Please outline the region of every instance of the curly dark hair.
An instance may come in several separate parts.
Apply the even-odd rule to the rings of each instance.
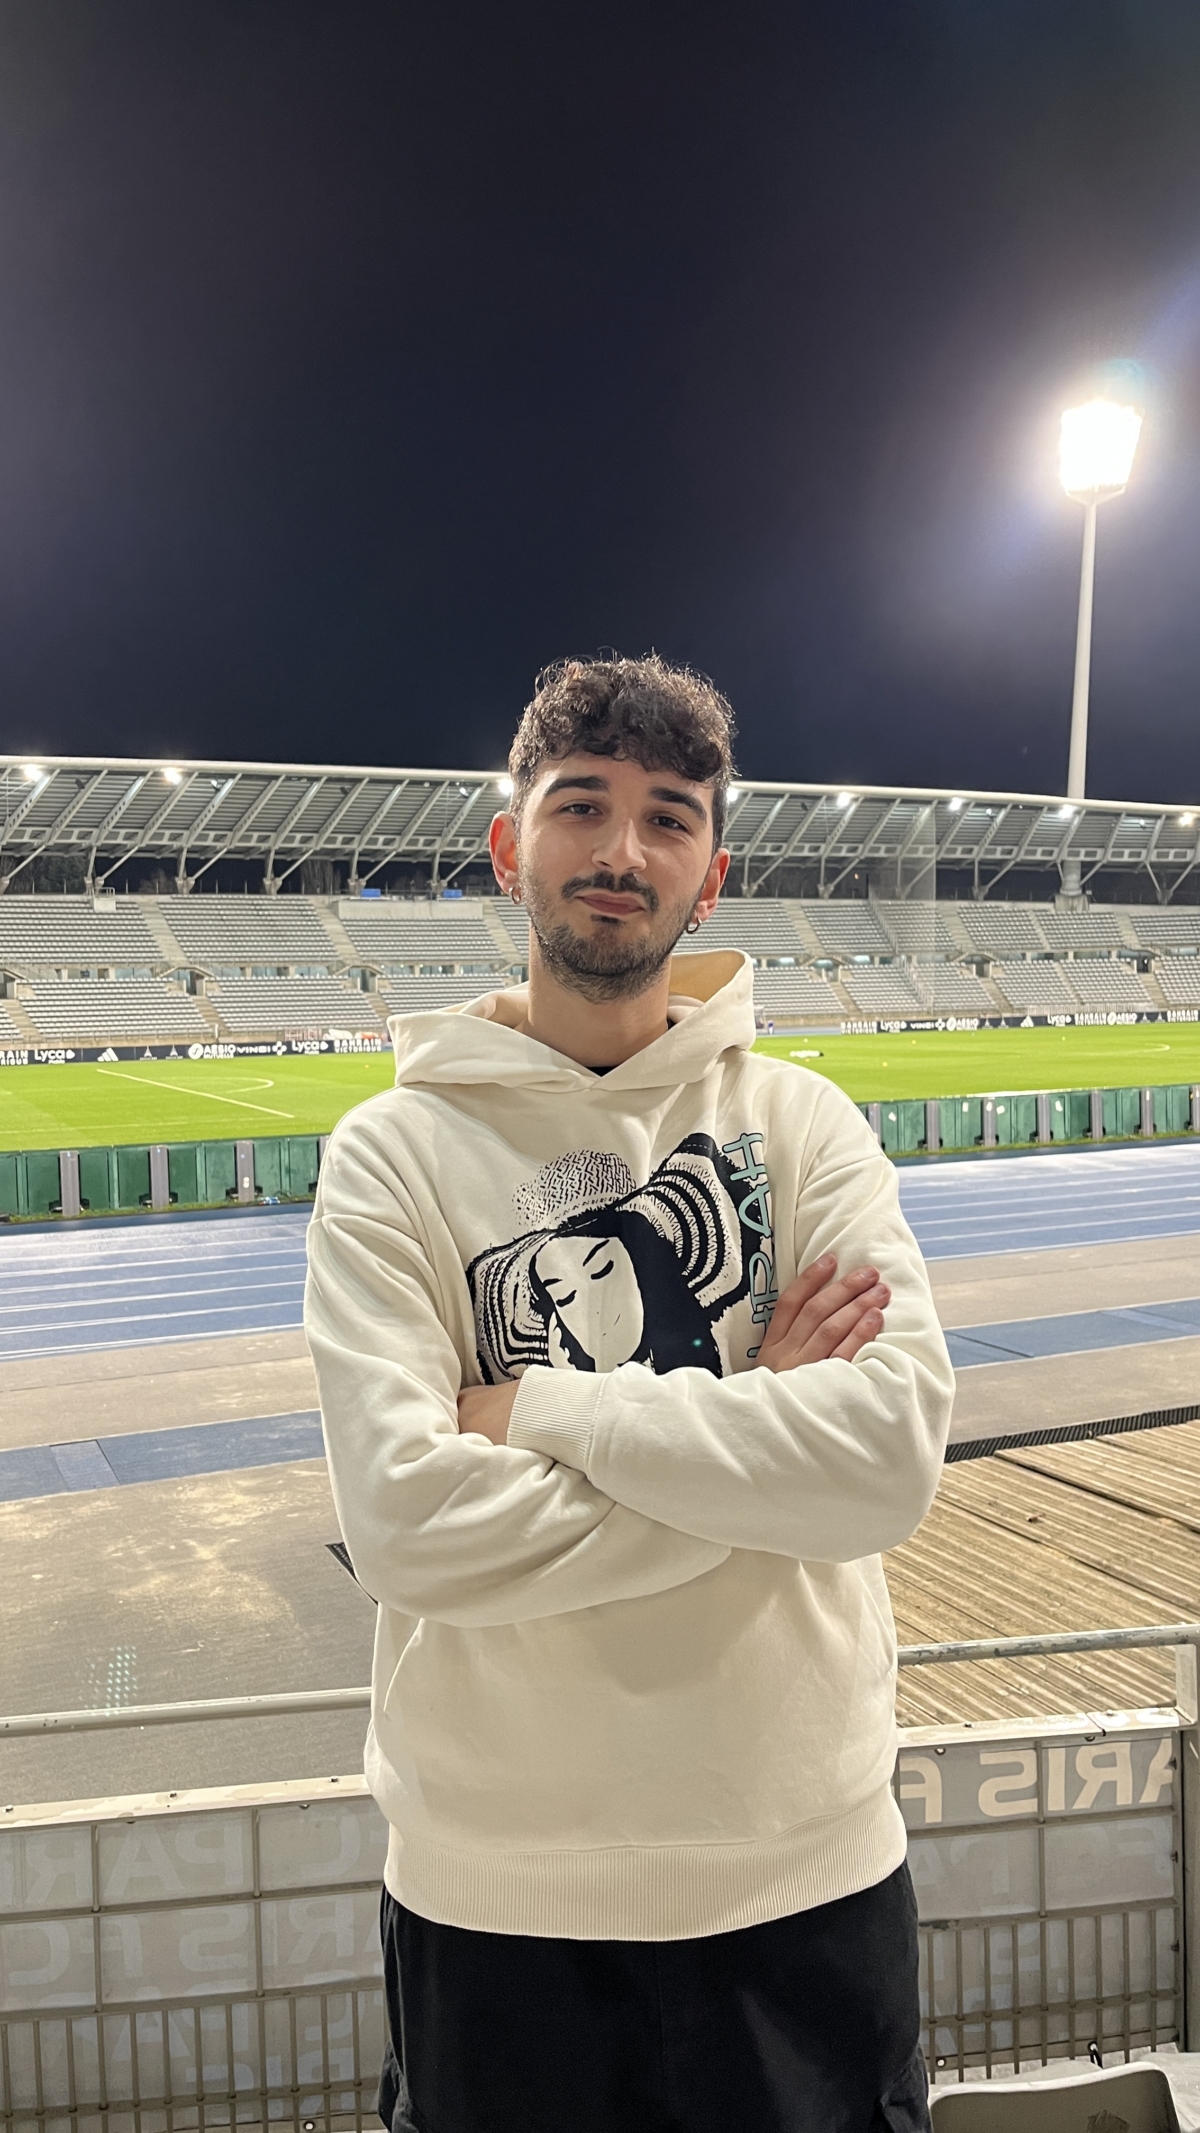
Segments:
[[[542,765],[576,752],[635,761],[648,770],[665,769],[696,783],[713,785],[714,850],[721,842],[726,818],[728,785],[735,774],[732,747],[735,725],[731,705],[709,680],[686,667],[672,666],[653,653],[642,658],[564,659],[545,669],[537,677],[534,696],[523,712],[509,758],[517,813]]]

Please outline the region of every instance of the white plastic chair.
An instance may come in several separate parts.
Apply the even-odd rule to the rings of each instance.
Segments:
[[[1026,2088],[993,2088],[984,2083],[932,2090],[931,2115],[935,2133],[1181,2133],[1168,2079],[1161,2068],[1137,2063],[1075,2079],[1034,2084]]]

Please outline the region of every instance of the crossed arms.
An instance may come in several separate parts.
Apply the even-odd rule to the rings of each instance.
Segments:
[[[465,1285],[450,1240],[431,1235],[429,1209],[419,1211],[397,1170],[394,1138],[370,1108],[350,1116],[330,1142],[310,1230],[305,1322],[319,1383],[333,1491],[343,1533],[360,1581],[385,1606],[463,1627],[510,1624],[670,1589],[715,1569],[737,1547],[802,1559],[844,1562],[881,1551],[914,1530],[934,1494],[954,1382],[919,1255],[899,1212],[895,1175],[865,1126],[848,1141],[844,1115],[826,1143],[818,1133],[803,1175],[804,1236],[795,1240],[808,1269],[782,1295],[755,1369],[722,1379],[695,1367],[656,1376],[636,1363],[602,1375],[535,1366],[514,1386],[464,1389],[462,1356],[473,1347]],[[835,1277],[826,1260],[857,1271]]]

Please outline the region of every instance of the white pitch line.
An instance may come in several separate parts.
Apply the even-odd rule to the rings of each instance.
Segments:
[[[183,1099],[199,1096],[208,1100],[217,1101],[239,1108],[247,1108],[270,1115],[293,1120],[295,1116],[279,1109],[230,1098],[195,1089],[181,1089],[178,1085],[161,1083],[149,1077],[134,1076],[117,1069],[98,1067],[97,1071],[112,1078],[126,1078],[141,1086],[158,1086]]]

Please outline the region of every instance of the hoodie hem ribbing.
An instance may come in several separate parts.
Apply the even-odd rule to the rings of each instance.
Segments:
[[[650,1941],[698,1938],[760,1924],[854,1894],[885,1879],[906,1857],[906,1830],[888,1784],[849,1814],[800,1825],[779,1839],[741,1844],[688,1844],[545,1852],[461,1848],[424,1839],[407,1840],[392,1826],[384,1877],[389,1893],[405,1907],[434,1922],[482,1932],[574,1939]]]

